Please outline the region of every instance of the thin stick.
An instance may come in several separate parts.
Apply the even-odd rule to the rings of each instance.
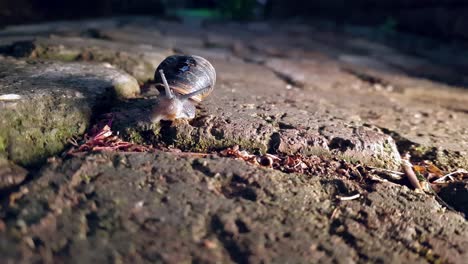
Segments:
[[[409,158],[409,154],[408,154],[403,157],[401,166],[411,184],[415,189],[422,191],[423,189],[413,169],[413,165],[410,163]]]
[[[338,207],[334,209],[330,217],[330,220],[333,220],[338,214]]]
[[[384,179],[377,175],[369,175],[370,179],[374,181],[381,182],[390,182],[386,179]]]
[[[208,153],[204,153],[188,152],[169,152],[172,154],[179,156],[188,156],[203,157],[207,157],[211,155],[215,155],[216,154]]]
[[[159,71],[159,72],[165,88],[165,93],[167,98],[172,99],[173,97],[173,95],[169,86],[166,78],[162,69],[160,70]]]
[[[467,171],[463,169],[459,169],[455,171],[447,174],[440,178],[434,181],[433,183],[443,183],[446,179],[447,178],[451,179],[453,182],[453,178],[452,175],[459,173],[467,173]]]
[[[382,175],[392,180],[401,180],[405,173],[386,169],[369,166],[366,167],[371,170],[371,172],[377,173]]]
[[[346,197],[340,196],[336,196],[339,200],[343,201],[347,201],[357,199],[361,196],[360,195],[359,193],[351,196]]]
[[[395,171],[387,169],[370,166],[366,166],[371,169],[380,171],[385,172],[391,173],[397,175],[404,175],[404,173],[402,172]]]

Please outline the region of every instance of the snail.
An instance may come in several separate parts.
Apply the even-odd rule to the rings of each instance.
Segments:
[[[195,116],[195,105],[205,99],[213,91],[216,79],[216,73],[214,67],[205,59],[199,56],[191,55],[172,55],[163,60],[157,68],[155,74],[154,80],[161,95],[157,100],[157,104],[153,110],[152,115],[152,121],[157,122],[161,120],[193,119]]]

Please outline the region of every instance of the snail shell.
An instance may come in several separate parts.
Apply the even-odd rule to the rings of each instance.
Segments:
[[[197,91],[201,89],[205,89],[205,91],[190,98],[192,100],[196,102],[200,102],[212,92],[214,88],[216,79],[216,73],[214,68],[209,61],[200,56],[192,55],[173,55],[166,58],[165,60],[161,62],[156,71],[154,79],[158,86],[160,93],[165,94],[162,78],[159,72],[162,68],[167,79],[169,86],[175,94],[184,95]]]
[[[200,102],[212,92],[215,86],[216,74],[214,67],[205,59],[199,56],[191,55],[174,55],[168,57],[160,64],[156,70],[154,79],[160,94],[152,114],[152,121],[156,122],[160,120],[193,119],[196,111],[195,104]]]

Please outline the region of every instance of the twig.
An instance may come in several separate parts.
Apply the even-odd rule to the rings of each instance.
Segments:
[[[66,141],[69,141],[67,142],[76,147],[79,147],[79,143],[78,143],[76,138],[72,137],[73,138],[70,138]]]
[[[169,152],[172,154],[178,156],[183,156],[181,157],[188,156],[203,157],[207,157],[211,155],[215,155],[214,154],[208,153],[204,153],[188,152]]]
[[[383,175],[387,178],[389,178],[392,180],[401,180],[405,173],[397,171],[390,170],[382,168],[373,167],[371,166],[367,166],[367,168],[374,172],[379,173]]]
[[[333,220],[338,214],[338,207],[334,209],[330,217],[330,220]]]
[[[337,195],[336,198],[337,198],[341,201],[347,201],[357,199],[361,196],[360,195],[359,193],[351,196],[346,197]]]
[[[378,175],[374,174],[375,175],[370,174],[372,175],[369,175],[370,179],[371,180],[379,182],[390,182],[386,179],[384,179]]]
[[[447,174],[440,178],[432,182],[435,183],[443,183],[447,180],[445,179],[448,178],[452,181],[454,181],[453,177],[451,176],[458,173],[468,173],[468,171],[467,171],[463,169],[459,169],[455,171]]]
[[[402,165],[401,163],[402,168],[408,179],[414,188],[418,190],[423,191],[423,189],[413,169],[413,165],[410,163],[409,158],[410,157],[409,154],[407,154],[403,157],[402,161]]]
[[[402,172],[392,170],[381,168],[379,168],[371,166],[367,166],[369,169],[385,172],[391,173],[397,175],[401,175],[401,176],[405,174]]]

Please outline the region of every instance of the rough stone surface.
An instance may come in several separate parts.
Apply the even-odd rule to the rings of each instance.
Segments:
[[[31,41],[23,41],[15,42],[5,49],[4,53],[18,57],[24,57],[36,59],[42,59],[68,61],[88,61],[107,62],[124,70],[135,77],[138,81],[143,82],[147,81],[153,78],[154,74],[154,70],[163,59],[170,54],[168,50],[160,48],[156,48],[146,45],[131,45],[104,40],[80,37],[63,37],[53,36],[48,38],[38,37]]]
[[[325,263],[347,263],[370,262],[397,263],[401,262],[430,263],[444,262],[461,264],[468,256],[468,224],[462,216],[446,211],[431,197],[392,183],[360,184],[343,176],[286,174],[249,165],[243,162],[220,158],[197,159],[185,158],[172,154],[100,154],[66,160],[53,160],[43,169],[37,180],[23,186],[15,195],[16,199],[1,211],[4,229],[0,242],[0,253],[4,261],[27,263],[42,261],[47,262],[142,262],[182,263],[189,262],[214,263],[307,263],[312,260]],[[336,196],[349,196],[360,192],[361,198],[350,201],[339,201]]]
[[[121,96],[136,96],[140,89],[134,78],[114,68],[104,65],[96,65],[81,63],[64,64],[55,62],[21,61],[9,58],[0,58],[0,156],[24,165],[31,165],[63,150],[64,146],[69,138],[83,134],[89,125],[94,111],[98,108],[109,106],[116,93]]]
[[[64,35],[79,34],[80,32],[89,30],[115,28],[119,24],[128,19],[133,21],[148,20],[144,18],[132,17],[134,18],[126,17],[115,17],[107,19],[92,19],[77,21],[58,21],[34,24],[18,25],[11,25],[6,27],[0,32],[0,36],[4,37],[7,36],[32,35],[38,36],[57,35]]]
[[[218,80],[217,87],[209,99],[201,104],[201,108],[195,120],[188,123],[162,124],[162,127],[152,125],[148,119],[151,109],[151,102],[137,102],[133,105],[117,107],[114,112],[116,116],[116,128],[131,138],[138,134],[138,138],[148,138],[150,143],[156,143],[161,140],[180,148],[195,151],[206,151],[226,148],[237,144],[243,148],[264,153],[268,151],[272,152],[313,154],[331,151],[360,160],[365,160],[390,167],[399,165],[399,154],[392,138],[376,129],[361,126],[359,120],[332,105],[315,94],[296,88],[290,90],[285,82],[268,69],[259,65],[232,60],[227,62],[209,57],[217,70]],[[155,137],[144,137],[149,133],[153,133]],[[236,78],[243,75],[242,79]]]
[[[445,172],[468,168],[468,92],[462,87],[454,87],[434,80],[466,79],[465,73],[433,63],[430,56],[420,57],[343,33],[331,33],[309,25],[268,23],[215,23],[190,25],[153,19],[128,17],[98,21],[66,22],[14,27],[0,32],[0,53],[17,58],[0,57],[0,257],[8,263],[54,262],[249,263],[309,263],[313,260],[325,263],[401,263],[463,263],[468,257],[468,222],[463,216],[440,205],[433,195],[418,193],[403,185],[340,174],[334,170],[315,174],[287,174],[226,158],[212,157],[193,159],[190,153],[82,153],[77,156],[49,157],[63,150],[66,139],[83,133],[90,124],[99,122],[102,114],[113,114],[112,130],[129,141],[181,149],[190,152],[209,152],[237,145],[251,153],[310,156],[362,166],[371,165],[399,171],[400,153],[410,152],[413,161],[429,160]],[[174,52],[202,55],[214,64],[218,76],[214,92],[197,106],[196,118],[188,122],[149,122],[158,93],[150,80],[159,61]],[[440,197],[457,211],[466,213],[467,183],[459,182],[441,188]],[[360,198],[342,202],[337,196],[348,197],[358,193]],[[122,100],[109,100],[116,92]],[[11,162],[28,166],[28,172]],[[47,164],[36,163],[47,158]]]

